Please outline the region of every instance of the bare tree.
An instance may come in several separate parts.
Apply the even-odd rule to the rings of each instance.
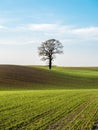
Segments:
[[[49,69],[53,68],[52,67],[52,62],[54,59],[55,58],[55,54],[59,54],[63,53],[62,47],[63,49],[62,42],[61,44],[58,40],[54,39],[50,39],[42,43],[40,47],[38,47],[40,57],[41,56],[42,56],[42,60],[45,61],[47,60],[49,64]]]

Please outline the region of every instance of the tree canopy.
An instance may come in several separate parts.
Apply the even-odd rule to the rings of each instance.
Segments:
[[[38,47],[40,57],[41,56],[42,56],[42,60],[45,61],[47,60],[49,64],[49,69],[51,69],[52,65],[52,61],[54,60],[56,56],[54,55],[63,53],[63,49],[62,51],[63,46],[61,42],[55,39],[50,39],[48,40],[44,42],[43,41],[40,47]]]

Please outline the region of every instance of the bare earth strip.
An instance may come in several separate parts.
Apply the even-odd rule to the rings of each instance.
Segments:
[[[88,106],[91,106],[92,102],[93,101],[87,100],[89,101],[82,103],[78,108],[77,106],[76,111],[74,108],[74,113],[72,110],[68,116],[66,115],[65,117],[61,118],[62,119],[57,121],[59,122],[56,122],[47,127],[46,130],[53,130],[57,129],[60,130],[64,129],[65,130],[69,130],[73,129],[73,125],[75,128],[75,120],[79,118],[80,119],[82,115],[81,114],[86,110],[84,109],[88,109]],[[83,129],[79,127],[79,130],[81,130]],[[86,126],[86,124],[84,123],[85,124],[84,129]],[[94,129],[97,130],[98,130],[98,129]],[[77,121],[79,121],[78,119]],[[76,127],[77,129],[77,126]]]
[[[91,129],[94,130],[98,130],[98,119],[94,124],[93,128]]]
[[[73,110],[68,116],[67,118],[67,116],[62,118],[62,119],[57,122],[53,124],[47,128],[45,129],[48,130],[61,129],[65,126],[66,126],[68,122],[69,122],[73,119],[74,119],[76,115],[82,111],[84,107],[85,108],[87,104],[86,102],[82,104],[77,107],[75,111],[75,108],[73,113]]]

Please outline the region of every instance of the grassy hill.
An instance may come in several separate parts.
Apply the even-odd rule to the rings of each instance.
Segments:
[[[54,66],[52,70],[48,70],[48,68],[47,67],[35,66],[28,66],[4,65],[0,65],[0,91],[0,105],[0,130],[56,130],[95,130],[95,128],[98,128],[98,92],[98,68],[96,67],[84,67],[82,68],[78,67],[72,68],[74,67],[58,67]]]
[[[46,67],[23,66],[9,65],[0,65],[0,90],[9,89],[78,89],[80,88],[85,89],[92,88],[90,89],[98,88],[98,68],[96,67],[53,67],[53,69],[52,70],[48,70],[48,68]]]

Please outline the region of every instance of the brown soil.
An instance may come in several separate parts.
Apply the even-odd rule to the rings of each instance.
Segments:
[[[53,74],[48,72],[48,71],[40,69],[34,68],[34,67],[32,68],[24,66],[8,65],[0,65],[0,85],[24,85],[24,86],[28,84],[28,85],[31,84],[47,84],[49,85],[54,84],[52,85],[58,84],[52,80],[55,80],[55,78]]]
[[[98,119],[94,124],[93,128],[91,129],[94,130],[98,130]]]

